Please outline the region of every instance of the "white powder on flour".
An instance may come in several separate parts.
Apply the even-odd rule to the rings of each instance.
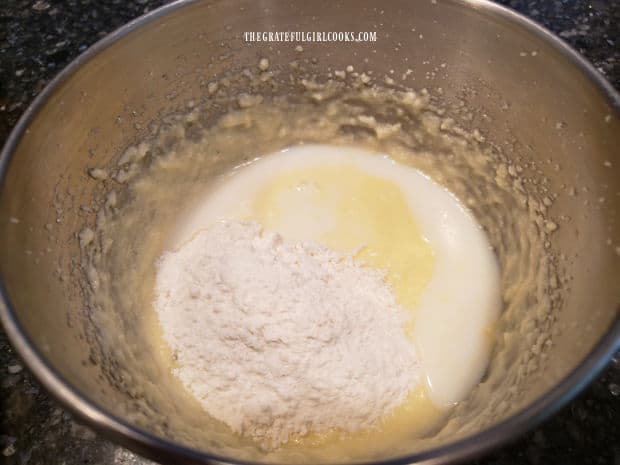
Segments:
[[[233,431],[250,436],[265,447],[277,447],[292,437],[311,432],[324,432],[334,428],[350,432],[371,427],[383,416],[402,403],[419,381],[419,367],[412,344],[405,334],[406,312],[397,303],[381,272],[355,263],[351,256],[340,254],[323,245],[312,243],[287,243],[277,234],[262,232],[258,223],[223,222],[203,231],[176,251],[165,254],[159,262],[155,305],[165,338],[177,357],[175,374],[211,415],[230,426]]]

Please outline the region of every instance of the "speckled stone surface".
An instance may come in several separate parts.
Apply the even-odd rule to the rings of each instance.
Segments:
[[[0,0],[0,142],[4,140],[32,99],[56,73],[81,52],[100,38],[130,20],[167,2],[159,0]],[[83,464],[112,465],[129,464],[144,465],[152,463],[103,439],[87,428],[78,424],[49,397],[21,364],[0,329],[0,462],[9,465],[74,465]],[[580,396],[543,425],[506,446],[474,462],[478,465],[540,464],[582,465],[591,464],[607,464],[620,465],[620,353],[599,378]],[[620,85],[620,0],[503,0],[502,3],[532,18],[560,36],[592,62],[595,66],[617,89]]]

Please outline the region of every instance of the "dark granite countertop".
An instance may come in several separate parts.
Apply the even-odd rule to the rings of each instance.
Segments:
[[[0,0],[0,142],[4,141],[20,115],[46,83],[71,60],[100,38],[132,19],[163,4],[166,0]],[[22,365],[0,329],[0,462],[9,465],[145,464],[151,463],[120,447],[110,443],[87,428],[78,424],[50,398]],[[586,391],[544,424],[510,444],[475,462],[479,465],[532,464],[609,464],[620,465],[620,353]],[[620,88],[620,0],[504,0],[500,2],[532,18],[560,36],[592,62],[595,66],[616,88]]]

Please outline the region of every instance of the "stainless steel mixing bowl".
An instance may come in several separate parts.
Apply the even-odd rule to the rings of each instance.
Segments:
[[[105,435],[157,461],[175,463],[235,462],[235,457],[214,457],[210,451],[187,448],[136,422],[118,408],[132,394],[109,383],[89,356],[91,349],[81,331],[83,315],[81,296],[72,271],[79,249],[74,235],[84,222],[80,206],[89,202],[96,184],[89,181],[86,168],[105,165],[120,149],[144,134],[149,122],[180,107],[188,99],[198,99],[206,92],[205,83],[226,69],[257,63],[263,54],[282,64],[295,58],[294,43],[243,43],[244,31],[377,31],[377,43],[316,43],[302,44],[322,68],[342,69],[350,63],[383,74],[392,68],[398,77],[408,69],[414,86],[442,90],[444,98],[475,109],[476,124],[489,140],[506,145],[506,156],[538,160],[541,172],[557,190],[576,184],[579,195],[559,197],[552,211],[571,220],[554,235],[554,246],[571,258],[566,271],[573,278],[566,286],[545,374],[528,378],[521,387],[528,402],[466,437],[389,461],[393,463],[444,463],[472,456],[510,439],[555,412],[589,382],[619,348],[620,257],[614,250],[620,243],[620,96],[587,62],[552,35],[514,12],[482,0],[395,0],[378,3],[366,0],[296,2],[288,0],[238,0],[230,1],[180,1],[146,15],[108,36],[73,62],[37,98],[19,122],[3,149],[1,160],[0,224],[1,320],[15,348],[42,384],[75,414]],[[430,72],[445,63],[448,73]]]

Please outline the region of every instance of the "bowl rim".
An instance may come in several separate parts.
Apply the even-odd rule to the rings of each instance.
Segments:
[[[10,342],[33,375],[62,406],[105,437],[150,459],[165,463],[207,464],[224,463],[244,465],[265,465],[265,462],[246,461],[199,451],[154,435],[111,414],[76,389],[49,364],[44,355],[35,345],[19,321],[8,296],[3,277],[0,275],[0,320]],[[511,440],[542,422],[563,407],[588,385],[605,367],[620,347],[620,309],[616,309],[616,316],[605,333],[584,360],[551,389],[517,413],[482,431],[437,448],[380,462],[355,462],[359,465],[378,463],[385,465],[402,465],[412,463],[431,465],[453,463],[476,457]],[[176,0],[130,21],[94,44],[73,60],[45,86],[22,115],[9,135],[0,154],[0,195],[5,187],[4,181],[13,154],[32,122],[56,90],[84,64],[93,59],[104,50],[138,29],[168,14],[202,1],[198,0]],[[491,13],[517,25],[546,42],[584,74],[605,96],[614,112],[620,116],[620,95],[606,79],[584,58],[557,36],[523,15],[489,0],[446,0],[451,3]]]

